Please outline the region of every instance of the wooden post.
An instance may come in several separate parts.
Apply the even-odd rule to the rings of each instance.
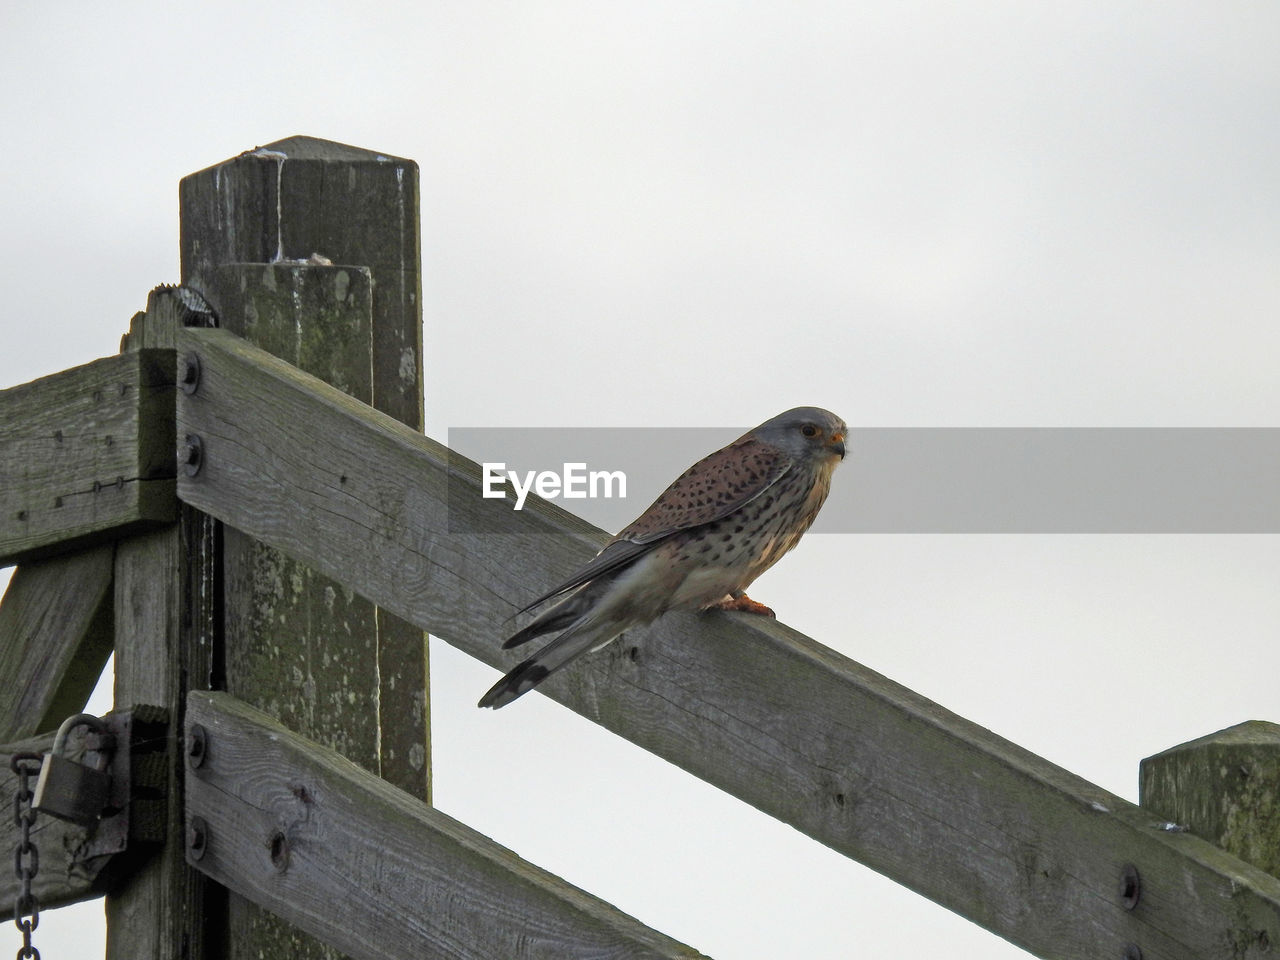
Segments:
[[[116,705],[151,704],[169,709],[166,841],[161,851],[107,899],[107,960],[134,960],[141,957],[170,957],[197,960],[218,957],[219,925],[206,922],[220,912],[220,894],[186,863],[181,796],[184,757],[180,748],[184,705],[188,689],[208,689],[214,669],[217,624],[213,611],[216,532],[213,520],[184,505],[175,525],[117,543],[114,565],[115,697]],[[177,289],[160,287],[149,296],[147,313],[138,315],[124,344],[127,351],[155,348],[173,349],[177,329],[191,316]]]
[[[185,178],[181,183],[182,282],[198,290],[212,303],[220,325],[414,428],[422,429],[422,366],[418,222],[418,171],[414,162],[312,138],[295,137],[267,145]],[[340,584],[228,527],[223,546],[226,690],[272,715],[292,730],[328,746],[418,798],[429,801],[427,646],[422,630],[389,615]],[[229,905],[228,957],[270,959],[337,955],[234,894]],[[210,443],[204,454],[214,464],[220,451]]]
[[[1175,747],[1140,762],[1140,805],[1274,876],[1280,877],[1280,724],[1252,720]]]

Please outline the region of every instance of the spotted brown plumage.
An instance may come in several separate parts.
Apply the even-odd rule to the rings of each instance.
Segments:
[[[695,464],[676,479],[639,518],[618,534],[583,568],[527,605],[522,613],[552,598],[568,595],[504,642],[504,648],[515,647],[543,634],[562,631],[557,638],[510,671],[481,698],[478,706],[498,708],[514,700],[583,653],[603,647],[626,630],[649,623],[668,610],[718,608],[773,615],[770,609],[746,597],[745,588],[793,547],[812,524],[828,494],[831,475],[845,453],[846,424],[835,415],[819,408],[799,407],[774,417]]]

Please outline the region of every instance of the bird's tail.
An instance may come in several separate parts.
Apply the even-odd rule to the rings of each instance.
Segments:
[[[556,606],[537,617],[534,621],[511,636],[502,645],[503,649],[510,649],[523,644],[541,635],[570,627],[582,617],[585,607],[580,604],[573,603],[571,600]]]
[[[478,702],[479,707],[499,708],[516,699],[542,682],[549,676],[586,652],[602,647],[617,637],[629,625],[615,620],[598,621],[595,617],[586,616],[578,620],[557,638],[532,656],[520,663],[495,684]],[[506,646],[515,645],[509,640]]]

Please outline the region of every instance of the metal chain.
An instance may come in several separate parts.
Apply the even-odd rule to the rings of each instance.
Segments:
[[[11,756],[10,767],[19,779],[14,797],[14,820],[19,829],[20,837],[15,853],[15,875],[22,885],[14,909],[14,922],[23,935],[23,944],[16,953],[17,960],[40,960],[40,952],[31,944],[31,935],[38,925],[39,903],[32,891],[32,881],[39,869],[38,849],[31,839],[31,832],[37,815],[32,806],[33,793],[28,779],[39,772],[43,759],[40,753],[18,753]]]

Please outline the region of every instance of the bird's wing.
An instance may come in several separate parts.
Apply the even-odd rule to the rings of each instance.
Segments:
[[[792,465],[792,460],[776,447],[747,436],[709,455],[692,466],[673,482],[640,517],[618,535],[617,540],[644,544],[659,541],[677,532],[719,520],[753,500],[779,480]]]
[[[792,460],[776,448],[751,437],[744,437],[698,461],[673,482],[639,518],[622,531],[594,558],[567,580],[535,599],[519,612],[524,613],[547,600],[628,565],[675,533],[719,520],[753,500],[779,480],[792,465]]]
[[[566,580],[524,606],[516,615],[527,612],[545,601],[582,585],[600,576],[619,569],[653,548],[657,544],[651,543],[644,544],[616,539],[605,546],[600,553]]]

